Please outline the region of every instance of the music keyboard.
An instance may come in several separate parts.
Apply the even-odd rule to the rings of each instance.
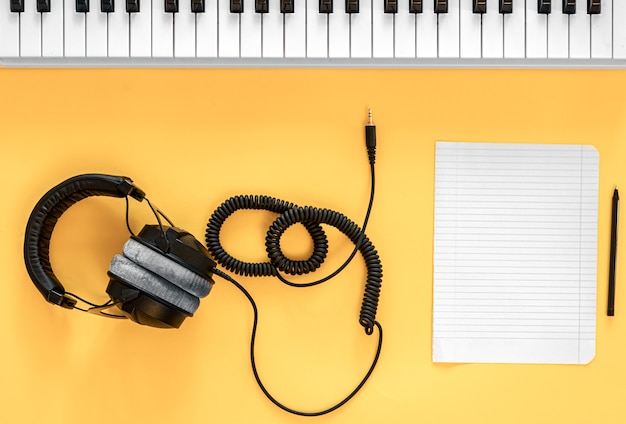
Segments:
[[[0,8],[0,63],[7,66],[77,67],[84,66],[151,67],[481,67],[626,68],[626,0],[4,0]]]

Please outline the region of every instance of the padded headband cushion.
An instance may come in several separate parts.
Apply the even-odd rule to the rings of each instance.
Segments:
[[[129,259],[121,255],[115,255],[111,262],[109,271],[112,276],[158,299],[160,299],[175,306],[191,315],[198,309],[200,303],[199,299],[184,290],[161,277],[136,264]]]
[[[129,239],[125,244],[123,248],[123,253],[125,257],[144,268],[176,285],[182,289],[197,297],[206,297],[212,288],[212,283],[186,268],[175,261],[134,239]]]

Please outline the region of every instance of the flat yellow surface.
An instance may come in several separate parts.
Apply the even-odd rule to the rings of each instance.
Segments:
[[[0,422],[39,423],[302,423],[622,423],[626,421],[626,288],[626,248],[618,252],[617,316],[606,318],[610,207],[613,186],[626,186],[626,71],[492,70],[32,70],[0,69],[0,170],[3,183],[1,260],[4,294],[0,317]],[[193,318],[188,318],[179,330],[157,330],[47,305],[28,278],[22,259],[24,228],[33,206],[48,189],[68,177],[89,171],[130,176],[173,221],[203,239],[207,218],[222,201],[236,194],[267,194],[297,203],[334,209],[361,223],[368,199],[369,175],[363,137],[367,109],[372,107],[378,131],[377,194],[367,233],[382,256],[384,279],[378,318],[386,330],[381,361],[368,383],[352,401],[334,413],[315,419],[291,416],[266,400],[253,379],[248,357],[252,311],[243,294],[220,278]],[[434,149],[436,140],[592,144],[600,151],[597,357],[587,366],[460,364],[431,363]],[[326,408],[343,397],[361,378],[373,357],[377,336],[366,337],[357,322],[365,269],[358,257],[342,275],[321,286],[299,291],[270,278],[239,278],[257,300],[261,315],[257,343],[259,371],[269,390],[288,406],[306,411]],[[124,201],[98,197],[76,204],[60,220],[52,241],[52,264],[65,287],[95,301],[106,301],[107,264],[128,237],[124,222]],[[273,217],[267,213],[241,212],[224,226],[223,242],[234,255],[247,260],[263,260],[263,236]],[[329,229],[331,252],[326,270],[338,264],[351,250],[346,238]],[[306,256],[311,243],[295,228],[285,236],[287,254]],[[135,229],[154,220],[144,204],[132,204],[131,223]]]

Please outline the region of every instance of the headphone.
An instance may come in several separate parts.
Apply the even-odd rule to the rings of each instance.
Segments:
[[[27,223],[24,246],[24,259],[29,276],[45,299],[52,304],[71,309],[77,309],[114,318],[126,318],[143,325],[162,328],[178,328],[187,317],[191,317],[200,305],[200,298],[208,295],[213,285],[212,273],[216,264],[211,258],[206,248],[190,233],[173,225],[164,215],[150,204],[145,192],[135,186],[130,178],[100,174],[84,174],[67,179],[51,189],[41,198],[34,208]],[[97,305],[66,291],[54,273],[49,258],[50,241],[56,223],[66,210],[79,201],[92,196],[106,196],[126,199],[128,209],[128,196],[140,202],[145,199],[157,217],[158,225],[145,225],[137,235],[132,234],[122,249],[122,254],[114,255],[108,271],[109,281],[106,291],[111,300],[101,305]],[[92,306],[86,310],[77,306],[78,300]],[[161,225],[159,214],[167,220],[170,226]],[[118,307],[119,313],[104,312],[113,307]]]

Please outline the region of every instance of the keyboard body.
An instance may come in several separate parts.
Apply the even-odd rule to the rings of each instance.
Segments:
[[[468,67],[626,68],[626,0],[446,0],[445,13],[438,9],[442,0],[357,0],[358,13],[354,11],[356,0],[288,0],[294,12],[284,12],[285,0],[6,0],[0,6],[0,62],[3,66],[32,67],[335,67],[451,68]],[[510,3],[511,11],[503,13],[502,5]],[[232,12],[233,4],[241,8],[239,12]],[[416,4],[422,5],[418,13],[414,10]],[[598,9],[589,13],[595,3]]]

